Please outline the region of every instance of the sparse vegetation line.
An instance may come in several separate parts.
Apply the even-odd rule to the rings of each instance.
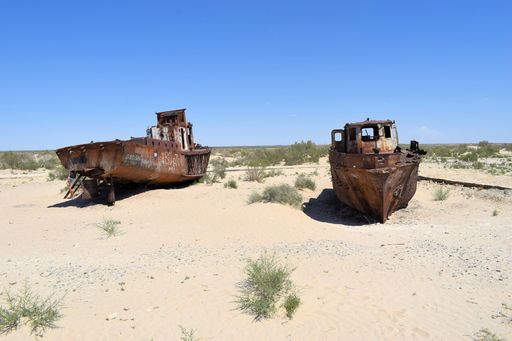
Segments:
[[[273,166],[265,167],[265,170],[276,170],[293,169],[314,168],[328,168],[331,166],[327,164],[328,165],[305,165],[285,166]],[[249,167],[247,168],[226,168],[225,172],[245,172],[248,170],[252,169],[254,167]]]

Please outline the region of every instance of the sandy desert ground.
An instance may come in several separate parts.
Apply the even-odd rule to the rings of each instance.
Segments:
[[[503,338],[512,340],[512,324],[498,316],[503,303],[512,305],[512,192],[452,187],[447,201],[434,201],[432,195],[437,184],[421,181],[409,207],[394,214],[386,224],[371,223],[338,205],[332,192],[327,162],[324,158],[319,165],[298,166],[284,169],[284,175],[266,179],[264,184],[242,181],[243,172],[229,172],[227,178],[237,179],[239,189],[225,189],[222,183],[193,185],[185,188],[132,191],[112,207],[79,199],[62,200],[63,181],[48,182],[46,172],[0,171],[0,303],[7,291],[16,292],[26,281],[36,293],[64,295],[63,317],[58,323],[59,328],[47,331],[44,340],[177,340],[181,337],[179,325],[194,329],[201,340],[470,340],[480,328],[488,328]],[[292,276],[303,302],[291,321],[281,315],[257,322],[252,317],[237,310],[234,302],[247,258],[257,258],[264,251],[273,252],[297,268]],[[311,173],[315,171],[316,191],[303,190],[305,211],[276,204],[246,204],[249,194],[270,184],[293,183],[300,172]],[[443,169],[434,164],[421,164],[420,174],[512,187],[511,176],[495,176],[469,170]],[[96,225],[106,218],[119,220],[123,235],[105,238]],[[25,327],[1,337],[6,340],[34,339]]]

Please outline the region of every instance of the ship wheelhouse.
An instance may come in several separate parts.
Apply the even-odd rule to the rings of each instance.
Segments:
[[[353,154],[383,154],[395,152],[399,144],[397,130],[394,121],[390,120],[368,120],[355,123],[347,123],[343,129],[336,129],[331,132],[332,148],[338,152]]]

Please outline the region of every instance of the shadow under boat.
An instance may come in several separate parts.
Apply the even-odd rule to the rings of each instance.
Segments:
[[[132,183],[117,185],[115,185],[116,197],[116,202],[156,189],[163,189],[170,190],[187,188],[198,181],[188,181],[188,182],[160,185],[148,185]],[[107,193],[99,193],[101,194],[94,198],[83,198],[81,194],[71,199],[67,199],[61,202],[49,206],[46,208],[59,208],[74,207],[81,208],[98,205],[107,206],[112,206],[114,203],[110,203],[106,200],[107,196]]]
[[[325,188],[317,198],[311,198],[308,202],[304,204],[303,212],[312,219],[322,222],[334,224],[340,224],[352,226],[362,226],[379,222],[371,217],[367,217],[360,212],[349,206],[340,202],[337,198],[333,189]]]

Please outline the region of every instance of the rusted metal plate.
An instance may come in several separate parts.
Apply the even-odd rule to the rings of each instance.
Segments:
[[[129,140],[117,140],[84,144],[60,148],[56,152],[63,166],[71,172],[93,179],[107,181],[110,185],[114,183],[137,183],[168,184],[182,182],[197,179],[203,176],[206,172],[211,150],[195,143],[192,131],[192,124],[186,121],[185,109],[157,113],[157,125],[149,128],[146,137],[133,138]]]
[[[333,188],[339,200],[363,213],[374,217],[381,222],[385,222],[391,213],[406,206],[414,195],[416,190],[419,163],[421,159],[417,149],[402,152],[398,146],[398,136],[394,121],[388,120],[369,120],[361,122],[346,124],[344,129],[332,130],[332,143],[329,155]],[[413,146],[417,147],[417,143]]]

